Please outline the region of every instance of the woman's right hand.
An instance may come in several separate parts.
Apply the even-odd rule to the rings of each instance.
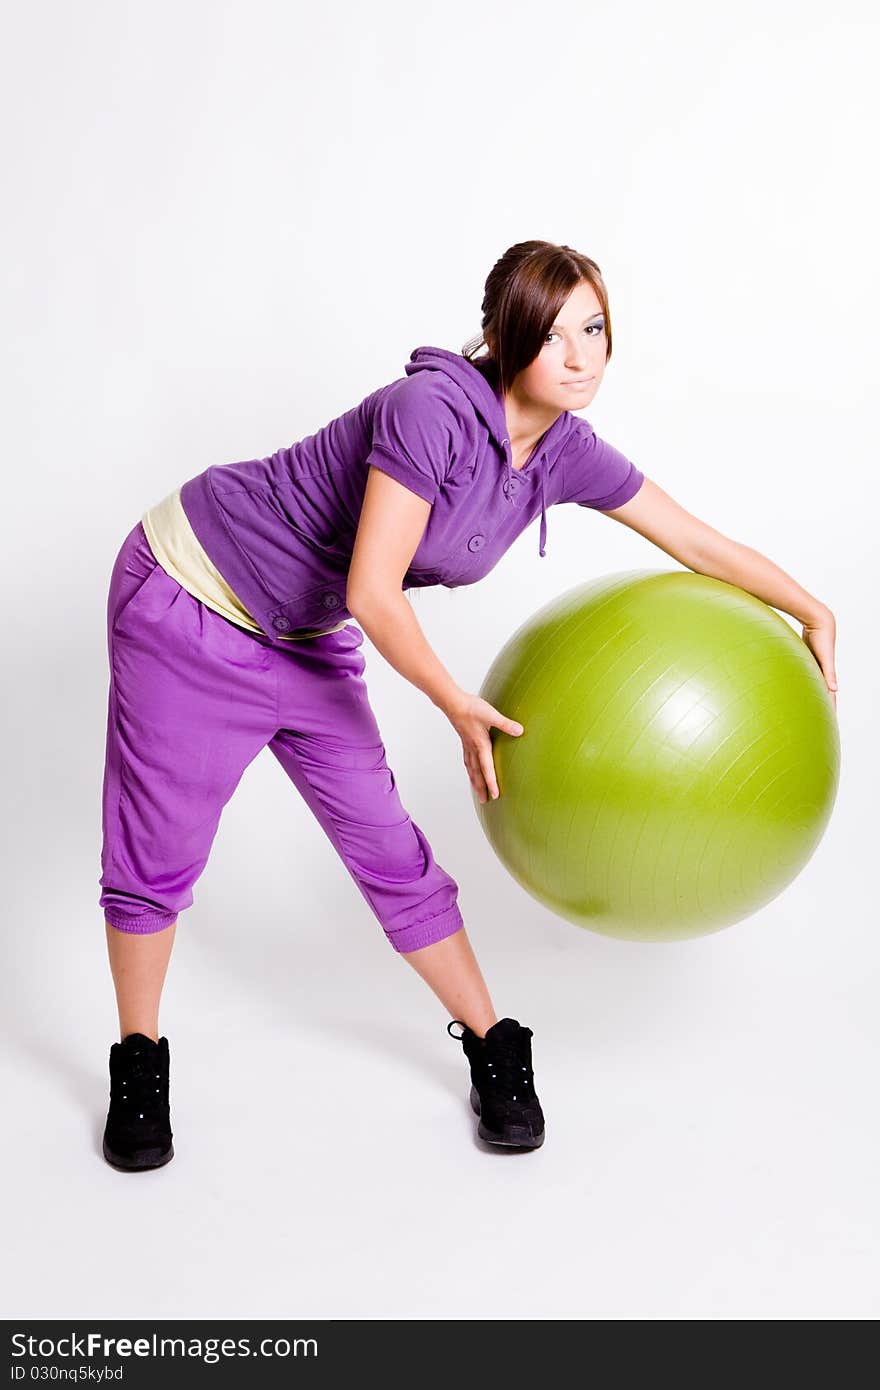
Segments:
[[[494,767],[489,729],[495,727],[513,736],[520,736],[524,731],[522,725],[505,716],[478,695],[462,692],[461,696],[445,713],[461,738],[465,766],[480,802],[484,803],[490,795],[495,800],[500,795]]]

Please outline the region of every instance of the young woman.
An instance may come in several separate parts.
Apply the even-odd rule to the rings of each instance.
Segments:
[[[179,913],[193,903],[193,886],[205,867],[222,812],[250,761],[268,745],[312,810],[395,950],[417,971],[460,1027],[480,1136],[493,1143],[534,1149],[544,1141],[544,1116],[534,1085],[529,1027],[496,1014],[458,908],[457,885],[401,802],[364,682],[363,632],[387,660],[446,714],[460,738],[468,776],[481,801],[498,796],[489,729],[517,738],[522,726],[455,682],[427,642],[404,590],[418,586],[471,584],[484,577],[536,516],[540,516],[539,555],[546,554],[547,507],[565,501],[598,510],[631,527],[687,567],[729,581],[796,617],[833,693],[835,624],[831,611],[763,556],[691,516],[576,414],[595,398],[612,351],[607,292],[596,262],[568,247],[532,240],[509,248],[486,281],[481,334],[458,353],[426,346],[414,350],[403,374],[315,433],[269,457],[208,468],[147,512],[123,543],[112,572],[107,612],[110,686],[103,798],[102,905],[121,1036],[110,1048],[110,1100],[103,1155],[118,1168],[156,1168],[172,1158],[168,1041],[158,1030],[159,1002]]]

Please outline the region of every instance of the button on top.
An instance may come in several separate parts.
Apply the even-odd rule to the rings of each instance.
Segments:
[[[340,603],[340,598],[334,593],[328,590],[322,597],[322,603],[325,608],[332,609],[339,607]]]
[[[287,618],[282,615],[278,615],[272,618],[272,625],[278,632],[286,632],[290,630],[291,625]]]
[[[467,543],[469,551],[476,551],[482,548],[485,542],[485,536],[481,534],[478,534],[471,537]]]

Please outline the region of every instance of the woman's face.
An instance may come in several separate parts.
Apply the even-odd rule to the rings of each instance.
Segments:
[[[605,369],[607,344],[603,314],[598,296],[590,283],[585,281],[578,284],[560,309],[536,358],[519,373],[513,385],[513,393],[521,403],[557,411],[582,409],[590,403],[598,391]]]

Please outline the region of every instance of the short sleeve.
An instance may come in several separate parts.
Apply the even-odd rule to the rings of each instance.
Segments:
[[[433,504],[448,474],[456,437],[455,416],[452,406],[431,372],[421,372],[392,383],[378,398],[373,415],[371,445],[366,463],[388,474],[422,498]]]
[[[587,421],[578,419],[563,456],[564,470],[564,501],[600,510],[611,510],[626,503],[637,493],[644,480],[644,474],[622,453],[597,435]]]

